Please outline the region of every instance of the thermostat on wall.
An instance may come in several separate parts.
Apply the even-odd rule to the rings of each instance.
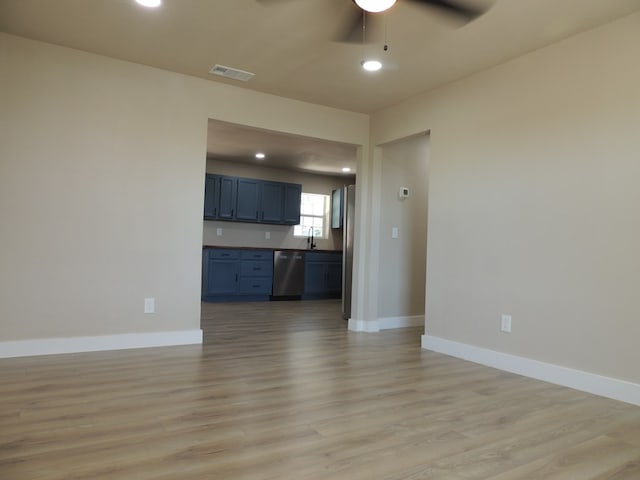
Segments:
[[[406,187],[401,187],[399,191],[399,198],[401,199],[408,198],[409,196],[409,189]]]

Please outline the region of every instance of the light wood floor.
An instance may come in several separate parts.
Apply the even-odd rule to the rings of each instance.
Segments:
[[[205,345],[0,360],[0,480],[290,479],[303,480],[529,479],[640,479],[640,408],[487,368],[420,349],[421,329],[411,328],[372,334],[347,332],[336,301],[209,304],[203,306]]]

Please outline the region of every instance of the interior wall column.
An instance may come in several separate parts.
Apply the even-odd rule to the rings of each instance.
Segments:
[[[368,148],[363,146],[358,153],[356,201],[356,218],[354,248],[354,268],[352,294],[352,314],[348,324],[349,330],[374,332],[379,331],[377,316],[378,310],[377,306],[379,250],[380,202],[382,155],[381,148],[370,146]]]

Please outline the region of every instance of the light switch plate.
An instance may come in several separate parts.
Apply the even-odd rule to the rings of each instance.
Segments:
[[[502,314],[501,319],[501,331],[507,333],[511,333],[511,327],[512,319],[511,315]]]
[[[395,239],[396,238],[398,238],[399,234],[399,232],[398,227],[392,227],[391,237]]]
[[[150,314],[155,313],[155,299],[153,298],[145,298],[144,301],[144,313],[146,314]]]

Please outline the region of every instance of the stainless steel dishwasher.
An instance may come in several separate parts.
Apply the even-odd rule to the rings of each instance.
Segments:
[[[277,300],[279,299],[300,298],[304,291],[305,261],[305,251],[274,250],[273,281],[272,298]]]

